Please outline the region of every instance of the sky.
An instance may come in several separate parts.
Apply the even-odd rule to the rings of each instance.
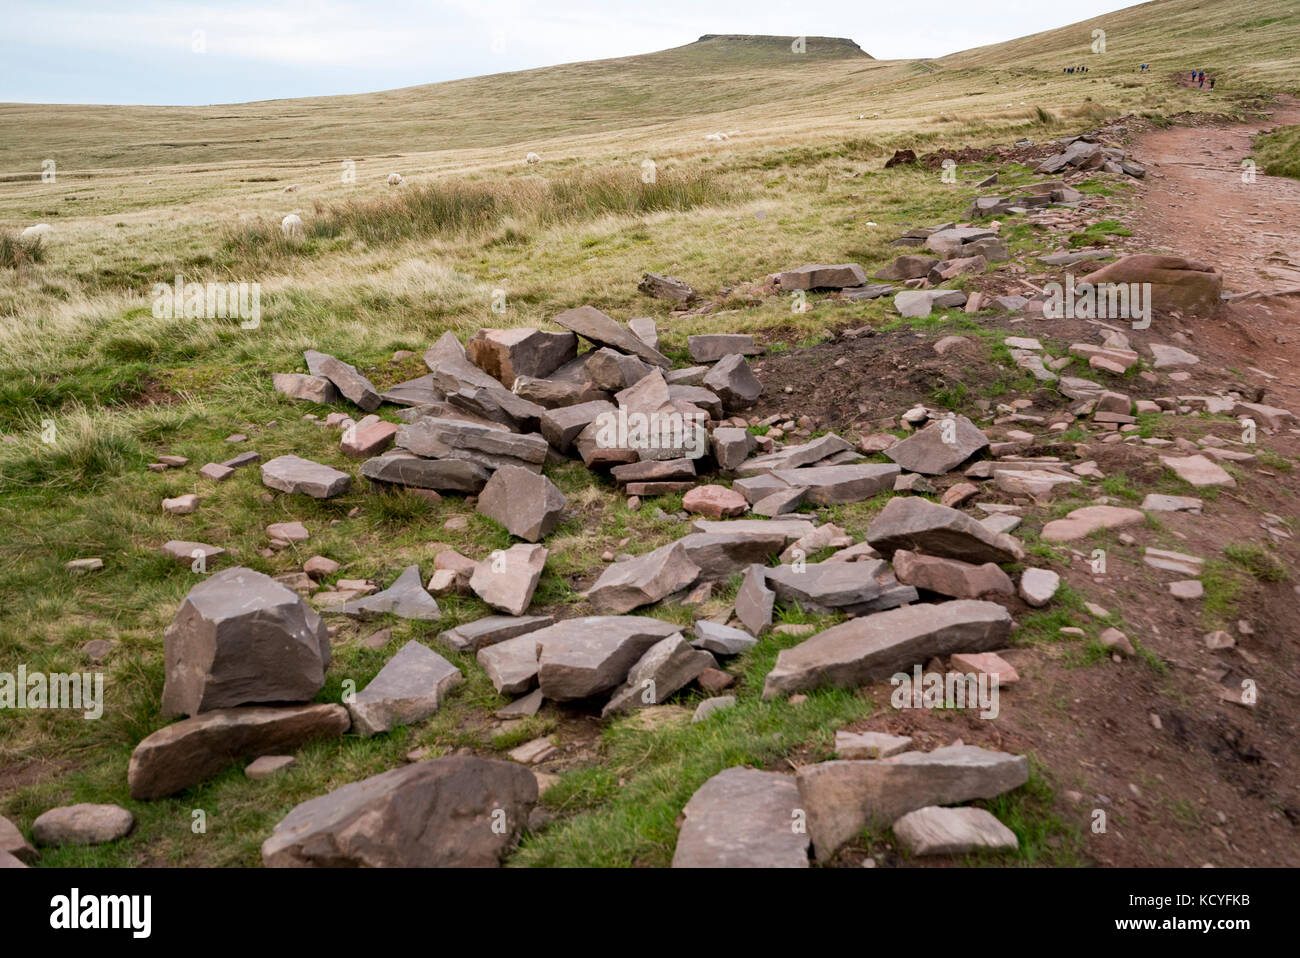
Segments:
[[[899,11],[897,0],[399,0],[271,0],[198,4],[152,0],[0,0],[4,9],[0,38],[0,102],[191,105],[366,92],[556,64],[652,52],[688,43],[707,33],[759,34],[849,37],[877,59],[934,57],[1066,25],[1134,4],[1132,0],[1078,0],[1066,6],[1034,0],[920,0]]]

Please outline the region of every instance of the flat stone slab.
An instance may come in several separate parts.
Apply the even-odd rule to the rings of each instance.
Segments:
[[[940,475],[948,472],[989,447],[988,437],[965,416],[955,416],[947,419],[936,420],[921,430],[894,444],[884,451],[884,455],[909,472],[925,475]]]
[[[808,868],[809,837],[791,828],[801,807],[798,788],[790,776],[733,766],[713,776],[696,791],[685,807],[672,864],[676,868]]]
[[[434,459],[468,459],[492,471],[504,465],[515,465],[540,473],[550,447],[543,435],[532,433],[517,433],[476,423],[440,417],[424,417],[413,423],[399,427],[396,441],[398,446],[419,456]]]
[[[907,736],[898,736],[880,732],[853,732],[840,730],[835,733],[834,747],[837,757],[844,760],[856,760],[885,758],[908,750],[912,742],[912,738]]]
[[[536,779],[529,769],[512,762],[455,755],[401,767],[352,783],[296,806],[275,828],[260,850],[266,867],[496,867],[517,842],[539,793]]]
[[[327,466],[293,455],[284,455],[269,461],[261,465],[261,476],[264,485],[282,492],[302,494],[321,499],[331,498],[348,491],[351,483],[350,475]]]
[[[682,545],[677,541],[643,555],[609,565],[585,595],[598,611],[609,613],[625,613],[641,606],[651,604],[687,587],[699,577],[701,569],[691,561]]]
[[[771,475],[793,487],[805,488],[804,501],[817,505],[832,505],[862,501],[891,488],[900,473],[899,465],[878,463],[862,463],[858,464],[813,466],[805,468],[774,470]]]
[[[720,520],[694,519],[691,524],[691,531],[695,533],[710,534],[769,535],[782,534],[788,543],[796,541],[815,529],[814,523],[806,519],[782,518],[780,519],[750,519]]]
[[[345,603],[335,611],[341,614],[353,616],[372,616],[391,614],[400,618],[434,622],[441,617],[441,611],[435,599],[425,590],[418,565],[407,566],[389,588],[377,593]]]
[[[250,707],[217,709],[168,725],[143,739],[132,752],[127,772],[131,797],[143,801],[178,793],[213,776],[242,759],[294,750],[309,742],[342,736],[351,724],[347,711],[342,705],[316,704],[285,707]]]
[[[490,615],[479,619],[458,625],[453,628],[439,633],[438,639],[453,650],[463,652],[477,652],[481,649],[537,630],[553,624],[555,620],[553,616],[545,615],[519,616]]]
[[[1011,596],[1015,590],[1010,578],[999,566],[991,562],[980,565],[942,557],[925,555],[901,549],[893,554],[893,567],[899,582],[946,596],[962,599],[975,599],[987,594]]]
[[[928,752],[907,752],[877,761],[832,761],[803,766],[795,776],[817,858],[825,862],[868,826],[886,828],[908,812],[934,805],[948,805],[978,799],[991,799],[1028,782],[1028,763],[1025,757],[960,744]]]
[[[916,497],[896,497],[891,499],[869,526],[866,537],[871,546],[888,559],[899,549],[904,549],[977,563],[990,562],[999,563],[1019,561],[1025,553],[1019,543],[1008,535],[994,532],[960,511]]]
[[[473,494],[480,492],[491,476],[491,471],[478,463],[465,459],[451,459],[437,460],[417,458],[408,454],[375,457],[363,463],[360,470],[362,475],[373,481],[422,489]]]
[[[784,564],[765,570],[767,584],[783,603],[798,603],[806,612],[823,613],[866,604],[880,596],[885,587],[876,577],[887,568],[885,561],[877,559],[862,562],[808,563],[798,566]]]
[[[757,644],[757,639],[746,631],[710,621],[706,619],[700,619],[695,622],[693,629],[695,636],[693,645],[717,655],[732,656],[741,654]]]
[[[555,323],[600,346],[607,346],[637,357],[651,365],[667,369],[672,367],[672,362],[638,337],[632,332],[593,306],[583,306],[565,311],[552,319]]]
[[[1200,488],[1216,486],[1236,487],[1236,480],[1220,466],[1205,456],[1200,454],[1187,457],[1161,457],[1160,461],[1182,479],[1195,487]]]
[[[836,625],[779,654],[775,665],[764,682],[764,699],[822,687],[854,688],[908,669],[931,658],[958,652],[988,651],[1005,646],[1012,624],[1010,614],[997,603],[978,600],[958,600],[930,605],[912,605],[881,612]]]
[[[1158,494],[1153,493],[1147,495],[1141,504],[1140,508],[1146,511],[1169,512],[1187,511],[1196,514],[1201,514],[1203,507],[1203,502],[1200,498]]]
[[[387,732],[399,725],[409,725],[426,717],[436,711],[449,691],[463,681],[462,673],[442,656],[413,639],[405,644],[385,665],[366,687],[356,693],[347,705],[355,731],[361,736],[370,736]]]
[[[678,632],[678,626],[656,619],[639,616],[593,616],[566,620],[520,638],[533,642],[540,651],[538,676],[539,684],[546,698],[553,701],[567,701],[586,698],[612,690],[623,682],[631,668],[652,645]],[[501,646],[494,646],[480,652],[481,656]]]
[[[1173,551],[1147,547],[1144,553],[1144,563],[1153,568],[1185,575],[1194,576],[1200,575],[1203,570],[1204,562],[1202,558]]]
[[[1053,520],[1044,525],[1041,536],[1045,541],[1054,542],[1076,541],[1102,529],[1120,528],[1145,521],[1145,516],[1140,510],[1113,506],[1089,506],[1074,510],[1061,519]]]
[[[730,354],[753,355],[760,355],[764,350],[756,344],[751,334],[705,334],[687,336],[688,351],[692,361],[696,363],[708,363],[717,361]]]
[[[48,810],[36,818],[32,825],[32,836],[39,845],[96,845],[111,842],[126,836],[134,827],[134,816],[127,810],[112,804],[82,803]]]
[[[1041,607],[1047,605],[1055,595],[1060,583],[1060,575],[1053,571],[1039,568],[1026,568],[1022,574],[1019,585],[1019,593],[1026,603],[1035,607]]]
[[[764,564],[773,556],[777,555],[787,544],[786,536],[778,531],[770,533],[691,533],[677,541],[685,549],[687,557],[701,570],[701,578],[710,581],[725,579],[755,563]]]
[[[935,806],[929,806],[907,813],[893,824],[894,837],[914,856],[944,855],[961,855],[976,851],[1016,851],[1019,847],[1016,835],[987,810],[975,807],[946,808]]]

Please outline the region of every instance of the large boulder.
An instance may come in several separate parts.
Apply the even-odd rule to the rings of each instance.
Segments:
[[[414,723],[436,711],[449,691],[463,681],[462,673],[442,656],[413,639],[405,644],[384,666],[365,688],[355,693],[347,706],[355,729],[359,735],[369,736],[389,731],[396,726]]]
[[[1012,626],[1010,614],[998,603],[976,600],[957,600],[948,602],[905,606],[844,622],[811,637],[792,648],[781,651],[765,681],[763,696],[768,698],[821,687],[855,688],[868,682],[889,677],[934,657],[959,652],[976,652],[1004,648]]]
[[[331,498],[347,491],[352,478],[346,473],[295,455],[283,455],[261,465],[261,475],[264,485],[282,492],[303,494],[315,498]]]
[[[132,753],[127,771],[131,797],[140,800],[154,799],[179,792],[213,776],[242,759],[290,752],[311,741],[339,737],[347,731],[351,723],[346,709],[341,705],[316,704],[307,706],[227,708],[206,712],[162,728],[143,739]]]
[[[885,450],[884,455],[906,470],[925,475],[940,475],[948,472],[988,447],[989,439],[965,416],[955,416],[949,419],[938,420]]]
[[[728,411],[748,408],[756,403],[762,392],[762,385],[752,372],[742,355],[734,353],[725,357],[715,364],[703,379],[703,385],[719,397]]]
[[[498,550],[477,565],[470,579],[470,587],[481,599],[494,608],[509,615],[520,616],[526,611],[543,570],[548,550],[540,545],[517,544],[506,550]]]
[[[869,544],[881,554],[889,559],[899,548],[976,563],[991,562],[1000,563],[1017,561],[1024,556],[1023,548],[1008,535],[994,532],[960,511],[917,497],[894,497],[869,525],[866,537]]]
[[[613,689],[624,681],[629,670],[652,645],[680,631],[676,625],[653,618],[637,616],[592,616],[567,620],[480,652],[480,657],[507,644],[524,641],[532,642],[539,651],[538,679],[545,698],[555,701],[583,699]]]
[[[543,378],[576,357],[577,338],[573,332],[549,332],[531,328],[495,329],[479,329],[465,345],[467,358],[510,390],[519,376]]]
[[[330,656],[330,642],[323,620],[295,592],[267,576],[242,566],[214,574],[191,589],[164,635],[165,669],[162,710],[165,715],[194,715],[206,711],[253,703],[302,702],[312,699],[323,687]]]
[[[801,807],[798,787],[789,775],[732,766],[713,776],[696,791],[683,810],[681,824],[672,864],[676,868],[808,868],[809,836],[792,825],[800,818]]]
[[[516,843],[538,798],[537,780],[531,771],[516,763],[459,754],[397,768],[345,786],[296,806],[276,827],[262,846],[262,862],[268,867],[496,867]]]
[[[1177,256],[1146,254],[1135,254],[1121,259],[1087,275],[1083,281],[1093,284],[1151,283],[1151,305],[1154,310],[1162,313],[1177,311],[1187,314],[1208,314],[1218,309],[1223,281],[1222,274],[1209,265]]]
[[[493,475],[480,494],[476,509],[482,514],[502,524],[511,535],[536,543],[552,532],[560,521],[566,504],[565,497],[549,478],[518,466],[501,466]]]
[[[978,799],[993,798],[1022,785],[1029,779],[1027,758],[967,745],[953,745],[930,752],[908,752],[879,760],[822,762],[803,766],[796,775],[800,800],[806,812],[809,831],[818,861],[826,861],[868,826],[886,828],[908,812],[934,805],[948,805]]]

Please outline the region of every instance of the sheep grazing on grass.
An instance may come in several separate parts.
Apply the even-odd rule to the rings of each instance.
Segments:
[[[726,138],[725,134],[718,132],[705,135],[704,140],[709,141],[720,142]]]
[[[534,152],[528,152],[525,159],[528,165],[535,165],[540,163],[541,159],[540,155]]]
[[[403,177],[399,173],[393,172],[388,175],[387,180],[387,184],[390,186],[400,186],[404,181]]]
[[[25,228],[20,235],[20,240],[46,239],[52,232],[52,227],[48,224],[42,223]]]
[[[290,193],[297,192],[300,188],[298,184],[292,184],[286,185],[283,189],[282,193]]]
[[[302,236],[303,230],[303,222],[298,214],[292,213],[287,215],[282,219],[281,226],[283,235],[287,238],[297,238]]]

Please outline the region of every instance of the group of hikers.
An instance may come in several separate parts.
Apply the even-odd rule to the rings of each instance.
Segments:
[[[1088,67],[1084,66],[1078,66],[1076,67],[1067,67],[1063,69],[1063,73],[1069,74],[1082,73],[1088,72]]]
[[[1192,72],[1191,77],[1192,81],[1196,83],[1199,88],[1206,88],[1208,83],[1208,89],[1213,90],[1215,85],[1215,78],[1206,74],[1203,70]]]

